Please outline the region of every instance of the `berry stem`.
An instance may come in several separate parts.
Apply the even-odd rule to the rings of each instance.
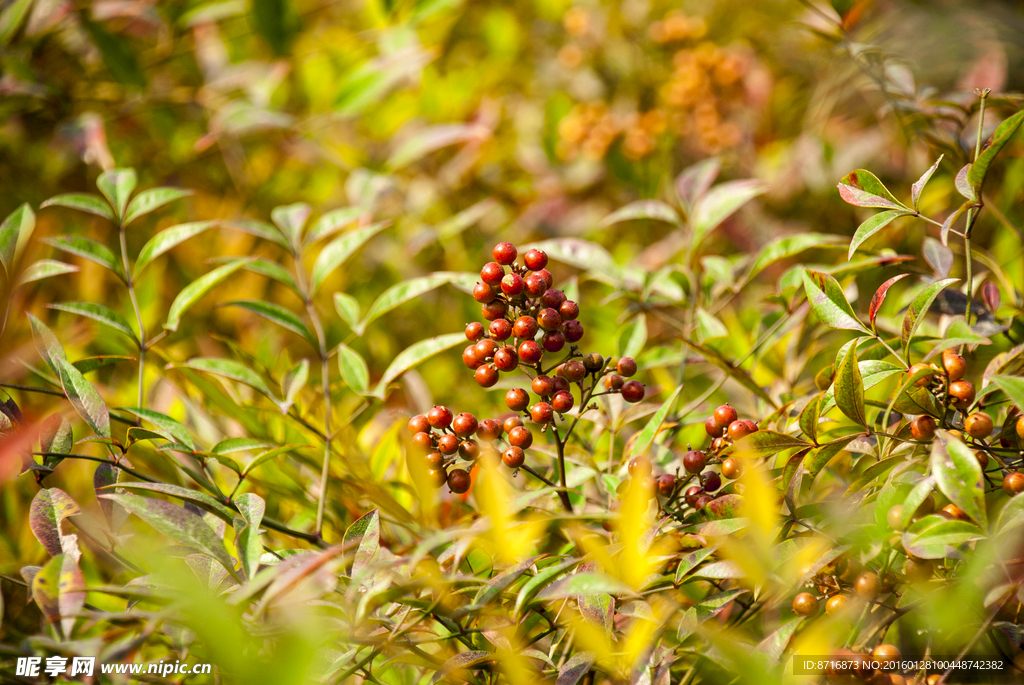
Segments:
[[[563,507],[567,513],[572,513],[572,505],[569,499],[567,490],[566,471],[564,447],[565,443],[560,435],[556,426],[553,422],[551,425],[552,431],[555,437],[559,475],[559,483],[560,487],[558,494]]]
[[[138,374],[137,406],[144,409],[144,369],[147,346],[146,339],[146,333],[134,287],[134,282],[130,271],[126,240],[126,232],[123,222],[119,222],[119,243],[124,274],[124,280],[135,315],[139,331],[139,338],[137,342],[139,349]]]
[[[966,280],[966,294],[965,317],[966,323],[970,325],[971,314],[973,278],[972,273],[972,257],[971,232],[981,205],[980,197],[977,205],[968,210],[965,226],[964,237]],[[990,90],[984,89],[978,93],[980,97],[978,126],[973,161],[977,161],[981,151],[986,103]]]

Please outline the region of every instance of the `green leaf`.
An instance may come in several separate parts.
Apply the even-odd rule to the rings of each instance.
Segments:
[[[632,443],[629,453],[631,455],[646,455],[650,450],[661,426],[682,390],[682,386],[678,386],[668,398],[648,421],[643,429]]]
[[[937,439],[933,442],[930,463],[931,471],[942,493],[983,528],[987,528],[987,519],[984,496],[984,483],[979,462],[969,447],[946,431],[939,429],[937,433]]]
[[[383,400],[389,384],[399,376],[425,360],[441,352],[461,344],[465,343],[465,335],[461,333],[453,333],[427,339],[414,344],[399,354],[391,363],[374,389],[372,395],[377,398]]]
[[[756,651],[766,655],[774,663],[778,662],[796,631],[804,619],[799,616],[783,624],[758,644]]]
[[[40,430],[40,452],[49,453],[69,454],[72,450],[74,442],[72,429],[71,425],[66,418],[58,414],[53,414],[44,421]],[[64,459],[52,455],[44,457],[43,465],[51,469],[55,468]]]
[[[517,580],[541,557],[535,556],[526,559],[502,571],[488,580],[478,591],[471,604],[481,606],[489,603],[496,598],[510,585]]]
[[[971,203],[977,203],[978,199],[975,190],[970,184],[967,177],[972,165],[968,164],[960,169],[955,178],[955,186],[958,192]]]
[[[864,402],[864,389],[856,354],[856,344],[851,344],[842,360],[839,361],[836,371],[835,388],[834,393],[836,405],[847,417],[862,426],[867,426]]]
[[[43,238],[43,242],[63,251],[79,256],[103,266],[123,278],[120,266],[114,254],[104,245],[98,242],[82,236],[67,235],[54,238]]]
[[[299,294],[299,289],[292,275],[283,267],[275,262],[261,258],[256,258],[246,264],[244,268],[248,271],[259,274],[277,281],[289,288],[297,294]]]
[[[360,314],[360,306],[357,300],[352,296],[342,292],[336,292],[334,295],[334,302],[337,313],[348,326],[354,331],[359,324]]]
[[[78,272],[79,268],[73,265],[54,260],[44,259],[35,262],[23,270],[17,284],[22,285],[54,276]]]
[[[568,559],[539,569],[536,575],[525,583],[519,590],[514,609],[514,613],[519,615],[522,609],[530,604],[541,589],[551,582],[559,575],[566,572],[574,566],[580,563],[580,559]]]
[[[711,555],[718,548],[714,547],[704,547],[690,552],[680,557],[675,574],[675,583],[680,584],[690,572]]]
[[[181,243],[217,224],[217,221],[200,221],[177,225],[162,231],[154,236],[143,246],[136,260],[133,272],[135,278],[155,259]]]
[[[801,411],[798,422],[802,433],[809,438],[812,442],[817,443],[819,413],[824,392],[809,400]]]
[[[97,178],[97,186],[114,208],[117,216],[123,219],[130,197],[137,184],[137,178],[134,169],[128,168],[116,168],[104,172]]]
[[[211,450],[212,453],[219,454],[230,454],[238,452],[255,450],[269,447],[268,443],[262,441],[249,438],[228,438],[217,443]]]
[[[61,554],[52,558],[33,578],[31,584],[31,595],[39,608],[51,623],[59,621],[62,634],[66,637],[70,637],[76,621],[76,616],[84,606],[86,598],[86,587],[84,578],[73,555]]]
[[[443,242],[454,238],[467,229],[501,206],[494,198],[488,197],[470,206],[438,224],[435,229],[438,241]]]
[[[1015,406],[1020,407],[1024,407],[1024,379],[1019,377],[1015,377],[1000,375],[993,375],[988,378],[995,386],[1002,390]]]
[[[112,488],[122,488],[156,492],[190,502],[213,514],[225,522],[230,523],[235,515],[233,511],[208,494],[188,488],[168,483],[153,483],[137,481],[122,481],[99,488],[105,491]]]
[[[868,390],[895,374],[903,372],[902,368],[890,362],[879,360],[866,360],[858,363],[858,369],[862,379],[864,390]],[[835,405],[834,384],[825,391],[819,411],[819,415],[824,415]]]
[[[903,501],[901,515],[901,525],[905,528],[909,525],[916,514],[919,507],[928,497],[930,493],[934,490],[936,483],[934,476],[926,476],[916,483]]]
[[[916,211],[919,207],[919,200],[924,188],[936,170],[944,155],[940,155],[933,165],[912,185],[912,205]]]
[[[996,531],[1000,534],[1024,524],[1024,497],[1016,496],[1009,499],[1001,511],[997,520]]]
[[[0,46],[6,46],[13,38],[22,24],[35,0],[15,0],[7,5],[0,14]],[[0,625],[2,625],[2,597],[0,597]]]
[[[631,203],[617,210],[608,216],[601,222],[600,227],[606,227],[624,221],[640,219],[645,219],[661,221],[677,225],[681,224],[679,217],[675,209],[663,202],[656,200],[640,200]]]
[[[319,350],[319,343],[314,335],[300,318],[289,310],[277,304],[264,301],[243,300],[230,302],[223,305],[239,307],[248,310],[301,336],[309,342],[315,349]]]
[[[481,651],[468,651],[455,654],[441,665],[441,666],[431,678],[430,683],[433,685],[464,669],[467,669],[478,664],[494,660],[496,656],[489,652]]]
[[[93,43],[99,51],[104,64],[116,81],[139,90],[146,88],[146,73],[140,65],[137,57],[128,39],[120,35],[109,32],[99,23],[93,21],[85,20],[82,23]],[[85,19],[84,14],[80,19]]]
[[[59,376],[58,361],[66,359],[66,355],[62,346],[53,331],[32,314],[28,313],[34,341],[40,356],[55,374]]]
[[[347,570],[347,576],[352,577],[357,576],[361,570],[371,563],[374,557],[378,554],[380,547],[380,538],[379,511],[375,509],[358,519],[349,527],[344,536],[343,543],[346,547],[355,546],[352,562]]]
[[[900,210],[888,210],[874,215],[862,223],[858,228],[851,242],[848,254],[848,259],[852,259],[854,254],[859,246],[869,239],[873,235],[881,230],[896,218],[909,215],[911,212]]]
[[[616,285],[621,277],[621,269],[607,250],[601,246],[593,242],[578,238],[556,238],[522,246],[523,253],[529,249],[539,249],[547,253],[550,259],[587,271],[591,277],[612,285]]]
[[[766,456],[778,453],[789,449],[811,447],[811,443],[796,437],[770,430],[758,430],[733,443],[727,448],[726,453],[740,453],[761,456]]]
[[[291,252],[291,247],[288,242],[287,238],[275,226],[256,220],[250,220],[231,221],[224,225],[234,228],[276,244]]]
[[[243,469],[241,475],[244,478],[256,468],[266,462],[274,459],[278,456],[291,452],[302,447],[309,447],[308,445],[294,444],[288,444],[264,452],[258,455],[248,464]]]
[[[975,204],[968,200],[947,216],[942,225],[940,231],[940,239],[943,246],[948,245],[948,238],[949,232],[963,214]]]
[[[323,214],[313,225],[307,233],[303,241],[304,245],[308,246],[337,232],[367,214],[369,210],[365,207],[357,206],[336,209]]]
[[[714,350],[681,336],[682,340],[689,346],[704,357],[706,361],[722,370],[728,375],[769,404],[773,407],[777,407],[775,401],[759,386],[753,381],[748,372],[737,366]]]
[[[634,595],[633,590],[620,580],[599,572],[580,572],[571,575],[555,583],[539,593],[538,600],[549,601],[563,599],[583,595],[598,595],[602,594],[615,595]]]
[[[325,246],[315,260],[311,275],[310,294],[315,294],[329,275],[342,264],[363,245],[383,229],[388,226],[390,222],[385,221],[375,223],[363,228],[340,235]]]
[[[66,396],[87,424],[99,435],[105,437],[110,437],[110,421],[109,412],[101,396],[91,384],[87,381],[82,373],[64,358],[55,359],[59,377]]]
[[[277,403],[278,401],[266,383],[256,372],[235,360],[216,358],[194,358],[184,363],[179,366],[222,376],[242,382]]]
[[[95,320],[126,335],[139,347],[140,344],[136,335],[127,321],[121,314],[102,304],[83,302],[69,302],[47,306],[52,309],[72,313]]]
[[[296,397],[306,384],[309,374],[309,361],[306,359],[302,359],[286,373],[282,379],[281,384],[283,403],[286,407],[290,408],[294,403]]]
[[[639,355],[647,341],[648,333],[646,321],[646,317],[642,313],[637,316],[635,320],[623,328],[618,337],[617,348],[620,356],[627,356],[634,357]]]
[[[181,290],[171,305],[164,328],[176,332],[180,324],[181,316],[204,295],[229,276],[244,266],[248,260],[244,259],[238,259],[216,268],[188,285]]]
[[[710,189],[697,203],[691,220],[693,231],[690,248],[695,250],[707,235],[741,207],[752,199],[766,192],[767,186],[758,180],[737,180],[722,183]]]
[[[196,449],[195,444],[187,428],[177,420],[165,414],[155,411],[142,408],[132,407],[124,407],[123,409],[141,418],[146,420],[164,430],[178,442],[185,445],[192,450]]]
[[[370,323],[386,313],[405,303],[409,302],[442,285],[456,281],[466,280],[467,276],[476,280],[475,275],[455,272],[437,272],[430,275],[411,279],[390,287],[375,300],[361,321],[352,329],[356,334],[362,335]],[[358,303],[353,299],[349,302],[344,301],[344,297],[351,297],[340,293],[335,293],[335,300],[336,307],[343,319],[352,313],[351,306],[355,302],[355,311],[358,312]],[[341,304],[338,303],[341,296]]]
[[[802,233],[797,235],[787,236],[774,240],[761,249],[751,265],[745,277],[745,281],[751,280],[769,266],[784,259],[795,256],[809,249],[832,248],[845,244],[845,240],[835,235],[815,233]]]
[[[824,444],[808,454],[809,461],[807,466],[809,479],[813,481],[823,468],[853,440],[859,435],[849,435]]]
[[[823,323],[832,328],[858,331],[864,333],[868,332],[855,315],[851,306],[847,300],[839,283],[831,275],[815,271],[805,270],[803,274],[803,282],[809,303],[817,316]]]
[[[1003,121],[994,131],[991,142],[981,153],[972,165],[967,175],[967,180],[970,186],[980,195],[985,178],[994,159],[1013,136],[1024,121],[1024,110],[1021,110]]]
[[[364,395],[368,393],[369,387],[369,371],[366,363],[360,354],[343,343],[338,346],[338,360],[339,368],[343,381],[357,394]]]
[[[909,361],[909,350],[913,335],[919,327],[924,315],[928,310],[940,291],[959,280],[951,278],[935,282],[927,286],[917,295],[907,311],[901,329],[901,339],[905,359]]]
[[[133,198],[128,206],[122,223],[126,226],[136,219],[154,211],[176,200],[192,195],[194,191],[168,187],[158,187],[142,191]]]
[[[178,543],[196,550],[211,557],[223,565],[232,576],[238,579],[233,560],[226,551],[220,538],[200,515],[192,511],[161,500],[146,498],[125,494],[105,494],[103,498],[115,502],[140,518],[155,529]]]
[[[29,508],[29,526],[33,534],[47,552],[54,557],[65,553],[73,555],[77,559],[82,556],[77,543],[77,534],[63,534],[61,524],[64,519],[82,514],[80,506],[65,492],[57,488],[39,489],[34,497]]]
[[[7,216],[0,225],[0,262],[9,280],[14,275],[14,263],[18,254],[18,248],[26,243],[35,227],[35,214],[28,203],[24,203]]]
[[[858,169],[844,176],[838,185],[839,192],[843,200],[850,204],[861,207],[871,207],[909,210],[893,196],[891,192],[869,171],[862,169]]]
[[[136,362],[138,358],[119,355],[102,355],[100,356],[88,357],[76,360],[72,363],[81,373],[86,374],[99,369],[121,362]]]
[[[58,206],[86,212],[114,221],[115,216],[110,207],[100,196],[93,194],[71,193],[56,196],[45,201],[40,205],[40,209],[52,206]]]
[[[250,580],[255,576],[263,550],[259,530],[266,508],[265,501],[257,495],[250,493],[244,493],[236,497],[234,501],[245,524],[241,529],[236,528],[235,544],[245,574]]]
[[[902,543],[908,554],[912,554],[916,557],[927,559],[958,558],[962,556],[955,547],[985,538],[984,533],[974,524],[966,521],[948,520],[933,515],[924,518],[913,525],[902,537]]]

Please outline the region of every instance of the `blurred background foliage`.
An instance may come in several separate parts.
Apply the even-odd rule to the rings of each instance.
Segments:
[[[739,276],[762,247],[779,237],[807,231],[848,237],[867,216],[842,203],[834,186],[851,168],[868,167],[901,196],[941,152],[945,161],[921,202],[926,214],[954,204],[951,179],[974,151],[976,87],[993,89],[986,132],[1021,105],[1024,86],[1024,9],[1019,2],[884,0],[814,4],[785,0],[466,1],[453,0],[156,2],[144,0],[7,0],[0,10],[0,215],[66,192],[91,192],[102,170],[136,168],[140,187],[175,186],[194,191],[192,197],[142,219],[125,237],[132,255],[159,229],[190,221],[217,220],[218,226],[177,247],[136,285],[145,327],[158,328],[174,295],[225,256],[256,256],[279,261],[279,248],[238,228],[246,220],[269,222],[272,208],[305,201],[317,216],[340,207],[361,206],[391,224],[327,281],[313,306],[333,313],[335,291],[349,294],[366,311],[377,296],[395,283],[436,272],[472,272],[496,240],[531,241],[580,237],[606,248],[617,263],[649,272],[684,262],[670,277],[692,292],[689,279],[700,278],[729,334],[698,333],[726,356],[741,357],[764,329],[766,296],[786,291],[776,264],[746,285]],[[243,434],[306,445],[309,435],[254,410],[252,395],[161,367],[195,357],[235,356],[278,379],[312,353],[308,344],[239,308],[218,308],[218,301],[265,300],[301,311],[304,302],[285,286],[250,270],[239,271],[193,309],[147,369],[147,406],[177,417],[206,442]],[[504,407],[467,380],[454,352],[406,374],[384,405],[348,393],[337,398],[345,457],[334,459],[325,537],[332,543],[372,505],[392,519],[381,535],[397,545],[415,538],[409,511],[418,511],[397,437],[400,418],[438,402],[486,415]],[[36,378],[19,360],[35,362],[27,310],[47,322],[73,357],[135,354],[126,341],[46,305],[71,299],[104,302],[129,312],[115,278],[89,260],[64,255],[80,271],[3,292],[12,315],[3,335],[1,380],[28,385]],[[679,172],[712,155],[720,158],[723,179],[758,179],[765,191],[696,246],[663,221],[603,222],[613,210],[638,199],[669,198]],[[360,335],[333,314],[325,318],[327,339],[348,344],[365,358],[374,384],[398,353],[423,338],[456,332],[477,316],[473,301],[447,284],[382,316]],[[1019,307],[1024,271],[1019,226],[1024,225],[1024,162],[1018,139],[985,189],[993,199],[975,230],[975,247],[1000,270],[1005,302]],[[560,262],[551,268],[586,303],[587,345],[621,354],[649,289],[614,287]],[[273,516],[295,530],[309,530],[316,516],[317,451],[297,451],[294,459],[267,464],[254,482]],[[47,557],[23,522],[37,487],[28,477],[3,479],[0,571],[9,576]],[[639,358],[657,393],[687,379],[682,401],[695,400],[712,382],[680,364],[684,354],[674,331],[653,315],[645,323],[648,358]],[[43,239],[69,233],[116,243],[117,226],[73,212],[43,208],[24,260],[60,257]],[[774,396],[812,389],[814,370],[786,368],[782,348],[761,358],[750,375]],[[135,365],[106,366],[90,377],[111,406],[135,404]],[[872,244],[878,254],[920,254],[925,233],[909,221],[892,223]],[[46,484],[74,493],[92,490],[93,466],[67,461]],[[469,503],[444,491],[435,522],[443,526],[470,516]],[[717,395],[755,418],[767,407],[731,382]],[[142,450],[136,461],[170,483],[183,479],[155,450]],[[56,407],[52,397],[18,392],[18,403],[31,419]],[[19,608],[0,630],[30,631],[37,616]],[[104,562],[82,559],[90,584],[106,578]],[[862,273],[851,288],[871,293],[884,278]],[[807,261],[835,262],[834,249],[809,252]],[[280,652],[305,664],[300,639]],[[829,23],[841,11],[842,31]]]

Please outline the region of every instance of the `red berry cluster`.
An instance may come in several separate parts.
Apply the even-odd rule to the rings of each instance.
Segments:
[[[518,251],[512,243],[502,242],[493,248],[494,261],[485,264],[481,271],[481,281],[474,287],[473,296],[481,304],[483,317],[490,322],[486,329],[479,321],[466,325],[466,337],[473,343],[463,351],[463,362],[474,371],[477,382],[483,387],[491,387],[497,382],[500,372],[511,372],[521,364],[534,367],[539,371],[545,352],[558,353],[569,343],[575,343],[582,339],[584,330],[579,320],[579,304],[567,299],[564,292],[552,288],[553,278],[546,268],[548,257],[542,250],[532,249],[524,254],[522,263],[516,262]]]

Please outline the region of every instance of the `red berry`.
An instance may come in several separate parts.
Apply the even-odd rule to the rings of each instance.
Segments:
[[[527,294],[533,298],[539,297],[548,289],[549,285],[544,278],[544,277],[538,274],[531,274],[526,278],[524,283]]]
[[[566,300],[559,307],[559,313],[564,320],[575,320],[579,314],[579,305],[573,301]]]
[[[624,379],[617,374],[611,374],[606,377],[604,383],[607,390],[620,390],[624,384]]]
[[[493,288],[485,283],[479,282],[473,287],[473,298],[484,305],[493,301],[497,295]]]
[[[501,318],[491,322],[488,328],[489,335],[493,339],[503,341],[508,339],[512,333],[512,326],[507,319]]]
[[[438,469],[443,467],[444,461],[444,457],[440,451],[432,451],[425,455],[425,462],[430,469]]]
[[[639,381],[631,380],[624,383],[622,387],[621,392],[623,399],[628,402],[633,403],[639,402],[644,399],[645,393],[645,388]]]
[[[496,262],[502,265],[511,265],[515,260],[518,254],[517,250],[513,244],[508,242],[501,242],[493,248],[492,254]]]
[[[449,434],[443,434],[438,440],[438,450],[444,455],[451,455],[458,451],[459,441],[455,435]]]
[[[443,486],[447,481],[448,476],[443,467],[441,468],[429,468],[426,474],[427,481],[437,487]]]
[[[727,427],[738,418],[736,410],[726,403],[718,407],[714,410],[713,417],[714,421],[720,426]]]
[[[562,390],[555,393],[551,401],[552,408],[559,413],[564,413],[572,409],[574,402],[574,398],[570,391]]]
[[[514,469],[521,467],[525,461],[525,452],[519,447],[515,446],[511,446],[503,452],[502,457],[503,463],[508,467]]]
[[[704,495],[699,495],[695,500],[693,505],[696,510],[701,510],[709,503],[714,499],[710,496]]]
[[[513,327],[514,335],[518,338],[525,340],[533,340],[539,330],[539,326],[536,320],[531,316],[521,316],[516,321]]]
[[[462,442],[459,447],[459,452],[460,456],[467,460],[474,460],[478,458],[480,453],[479,445],[475,440],[467,439]]]
[[[557,393],[561,391],[570,391],[570,385],[568,380],[561,376],[557,376],[552,379],[554,386],[554,392]]]
[[[465,333],[467,340],[474,342],[478,341],[483,337],[484,331],[483,325],[478,322],[473,322],[466,324]]]
[[[481,307],[482,316],[487,320],[491,321],[505,317],[508,309],[506,302],[496,299],[491,302],[483,305]]]
[[[426,432],[430,430],[430,426],[426,416],[424,415],[416,415],[411,417],[407,425],[410,433],[415,434],[421,432]]]
[[[529,395],[523,388],[513,388],[508,390],[505,396],[505,403],[512,411],[524,411],[529,405]]]
[[[705,429],[708,435],[713,438],[721,437],[725,433],[725,428],[719,424],[717,422],[714,416],[710,416],[705,422]]]
[[[533,271],[537,271],[546,267],[548,260],[546,253],[538,249],[529,249],[524,255],[524,262],[528,269]]]
[[[488,262],[481,270],[481,280],[485,283],[492,286],[498,286],[505,275],[505,270],[501,265],[495,262]]]
[[[577,342],[583,337],[584,331],[582,324],[576,320],[571,320],[563,323],[562,330],[567,341],[571,343]]]
[[[583,363],[577,360],[570,360],[563,365],[563,371],[562,375],[570,382],[579,382],[585,377],[587,372]]]
[[[488,418],[480,421],[477,431],[477,435],[481,440],[492,441],[500,437],[502,433],[502,426],[498,421]]]
[[[545,424],[551,422],[553,419],[553,411],[551,405],[546,402],[539,402],[530,409],[531,417],[535,423]]]
[[[548,288],[541,296],[541,302],[544,307],[557,309],[567,299],[563,291]]]
[[[736,441],[741,439],[752,433],[757,431],[757,427],[752,420],[737,420],[730,423],[728,427],[728,436],[731,440]]]
[[[523,420],[518,416],[508,416],[503,423],[503,429],[505,433],[509,433],[517,427],[523,426]]]
[[[540,375],[532,380],[531,387],[534,393],[543,397],[549,396],[554,393],[554,383],[553,379],[545,375]]]
[[[464,411],[455,417],[452,424],[452,428],[456,435],[461,438],[465,438],[475,433],[478,427],[478,422],[474,415]]]
[[[553,277],[551,273],[546,269],[535,270],[536,274],[544,279],[546,289],[550,289],[553,284]]]
[[[706,464],[706,458],[704,453],[698,450],[691,450],[684,455],[683,460],[684,469],[689,473],[694,474],[698,474],[702,472]]]
[[[616,368],[617,372],[624,377],[628,378],[633,376],[637,371],[637,365],[635,361],[632,357],[623,357],[618,360]]]
[[[445,406],[435,405],[427,414],[428,421],[433,428],[440,430],[444,429],[450,426],[453,420],[453,414],[451,410]]]
[[[657,485],[659,493],[663,496],[670,496],[674,490],[676,478],[671,474],[664,474],[657,479]]]
[[[519,448],[526,449],[532,445],[533,441],[533,435],[531,431],[524,426],[518,426],[513,428],[508,434],[508,440],[509,444]]]
[[[552,331],[558,329],[562,323],[561,317],[556,309],[546,308],[540,311],[537,317],[537,321],[541,328],[547,331]]]
[[[471,485],[471,478],[468,472],[463,469],[454,469],[448,474],[447,481],[449,487],[452,492],[458,494],[462,494],[467,492]]]
[[[478,359],[482,362],[492,357],[498,348],[497,344],[495,341],[488,339],[484,339],[474,345],[474,353]]]
[[[525,286],[523,278],[519,274],[513,273],[505,275],[501,282],[501,290],[507,295],[511,297],[517,296],[523,292]]]
[[[545,350],[549,352],[559,352],[564,346],[566,341],[566,337],[561,331],[551,331],[546,333],[542,338],[542,344]]]
[[[505,346],[495,352],[494,359],[494,364],[497,369],[504,372],[509,372],[518,367],[519,359],[513,347],[509,346]]]
[[[704,489],[709,492],[715,492],[722,486],[721,478],[718,473],[712,472],[709,472],[705,478],[704,483]]]
[[[584,357],[582,362],[586,371],[592,373],[600,371],[604,366],[605,361],[602,355],[595,353],[587,353]]]
[[[526,340],[519,345],[518,354],[521,362],[527,364],[534,364],[540,361],[543,357],[543,350],[540,344],[533,340]]]
[[[687,488],[684,492],[684,499],[685,503],[691,506],[694,506],[697,498],[703,490],[698,486],[694,485]]]
[[[475,372],[475,380],[481,387],[488,388],[494,386],[499,379],[499,373],[493,364],[485,364],[477,369]]]
[[[422,453],[426,453],[430,451],[432,447],[432,440],[429,433],[421,431],[416,433],[412,437],[412,444],[416,449],[418,451]]]

